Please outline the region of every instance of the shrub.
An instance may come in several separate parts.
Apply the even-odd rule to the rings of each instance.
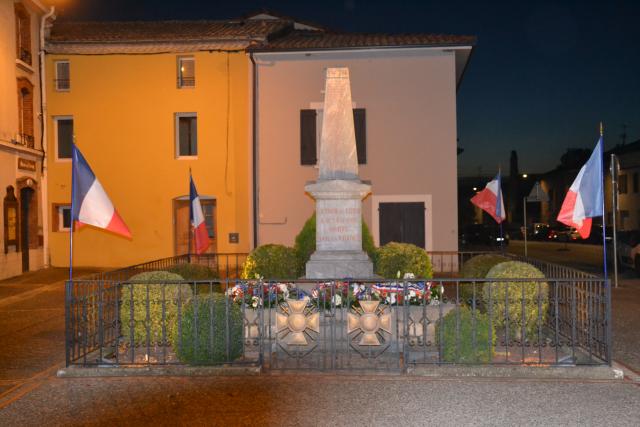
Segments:
[[[544,324],[546,320],[548,305],[548,284],[544,282],[529,281],[531,282],[486,282],[483,286],[482,294],[485,302],[488,306],[487,310],[491,310],[491,314],[495,327],[504,330],[508,319],[509,331],[509,338],[522,339],[523,317],[523,298],[524,300],[524,325],[526,336],[529,340],[536,340],[538,329],[538,318]],[[516,278],[520,279],[533,278],[537,279],[546,277],[541,271],[526,262],[510,261],[498,264],[491,268],[487,274],[486,278]],[[491,303],[489,306],[489,291],[491,295]],[[506,308],[508,298],[508,310]]]
[[[486,363],[491,362],[494,354],[495,334],[490,327],[488,316],[478,310],[474,311],[465,306],[459,306],[458,308],[450,311],[436,326],[436,339],[439,345],[442,339],[442,361],[456,363]],[[489,330],[491,330],[491,342],[489,338]],[[474,329],[475,331],[475,347],[474,344]]]
[[[162,344],[163,332],[163,287],[164,289],[164,317],[165,337],[168,338],[176,327],[178,301],[179,297],[182,304],[186,304],[192,294],[191,289],[188,285],[170,284],[161,284],[167,281],[179,281],[184,280],[180,275],[164,271],[156,271],[137,274],[128,280],[133,284],[123,284],[121,290],[120,319],[121,333],[125,340],[131,340],[131,310],[133,302],[133,345],[146,345],[148,327],[150,344]],[[148,299],[149,318],[147,321],[147,297]]]
[[[226,308],[226,296],[218,294],[209,294],[201,298],[194,299],[183,309],[180,334],[177,328],[172,329],[171,342],[172,346],[180,361],[191,364],[200,364],[217,363],[234,360],[242,355],[243,341],[243,318],[240,306],[229,300]],[[229,326],[228,333],[229,352],[227,356],[227,317]]]
[[[494,266],[498,264],[510,260],[506,257],[501,255],[487,254],[482,254],[474,257],[465,262],[462,267],[460,273],[461,278],[485,278],[489,270]],[[473,287],[473,283],[460,283],[459,296],[460,300],[472,306],[472,301],[474,296]],[[475,291],[476,305],[479,305],[479,301],[481,297],[481,284],[477,282]]]
[[[396,278],[399,270],[402,278],[405,273],[413,273],[416,278],[432,278],[432,267],[430,259],[425,250],[412,244],[391,242],[378,249],[376,269],[376,273],[385,278]]]
[[[296,237],[294,247],[298,263],[298,276],[304,275],[306,264],[312,254],[316,249],[316,217],[315,212],[305,223],[302,229]],[[362,245],[364,250],[375,264],[376,258],[376,250],[372,236],[365,221],[362,219]]]
[[[179,275],[185,280],[212,280],[220,278],[216,271],[207,266],[196,264],[181,264],[170,268],[168,271]]]
[[[297,278],[298,266],[295,250],[292,248],[276,244],[267,244],[255,248],[249,255],[244,263],[242,277],[245,279],[253,279],[258,275],[267,279],[292,279]]]

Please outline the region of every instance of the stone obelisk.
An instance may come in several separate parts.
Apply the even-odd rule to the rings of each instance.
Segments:
[[[349,73],[348,68],[329,68],[326,72],[325,94],[319,160],[319,176],[317,181],[306,185],[304,190],[316,200],[316,250],[311,256],[306,265],[306,277],[314,279],[371,278],[373,274],[372,262],[362,248],[362,238],[361,213],[362,201],[371,191],[371,186],[361,182],[358,176],[358,164],[353,117]]]

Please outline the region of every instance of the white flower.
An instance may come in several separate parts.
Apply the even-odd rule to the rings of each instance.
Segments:
[[[397,298],[395,293],[394,292],[390,292],[392,293],[389,293],[386,299],[389,304],[393,304],[396,303]]]
[[[256,308],[262,305],[262,301],[260,297],[254,296],[253,295],[251,306],[254,308]]]
[[[282,283],[277,285],[277,289],[283,294],[284,298],[288,298],[289,296],[289,291],[287,285]]]
[[[417,296],[415,291],[414,290],[410,290],[409,293],[409,298],[415,298]]]
[[[408,272],[404,274],[404,279],[415,279],[415,275],[412,273]]]
[[[337,307],[340,307],[342,303],[342,297],[339,295],[337,294],[333,296],[332,300],[333,304]]]

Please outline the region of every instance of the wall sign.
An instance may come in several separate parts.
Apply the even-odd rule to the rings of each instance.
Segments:
[[[18,169],[23,170],[34,172],[36,171],[36,162],[32,160],[22,158],[18,158]]]

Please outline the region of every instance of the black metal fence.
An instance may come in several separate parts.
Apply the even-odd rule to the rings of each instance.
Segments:
[[[193,254],[186,254],[159,259],[115,270],[98,273],[85,277],[86,280],[103,281],[123,281],[141,273],[155,271],[170,271],[184,265],[193,265],[204,266],[211,270],[213,277],[221,279],[235,279],[241,276],[243,266],[247,258],[248,254],[244,253],[212,253],[199,255]]]
[[[190,282],[129,280],[133,272],[167,267],[161,261],[134,267],[97,278],[68,282],[66,292],[66,332],[67,365],[154,365],[158,364],[221,365],[251,364],[269,369],[366,370],[404,371],[407,367],[428,364],[598,365],[611,363],[610,288],[605,280],[593,277],[525,279],[474,279],[447,278],[430,280],[328,281],[289,280],[249,281],[230,278]]]

